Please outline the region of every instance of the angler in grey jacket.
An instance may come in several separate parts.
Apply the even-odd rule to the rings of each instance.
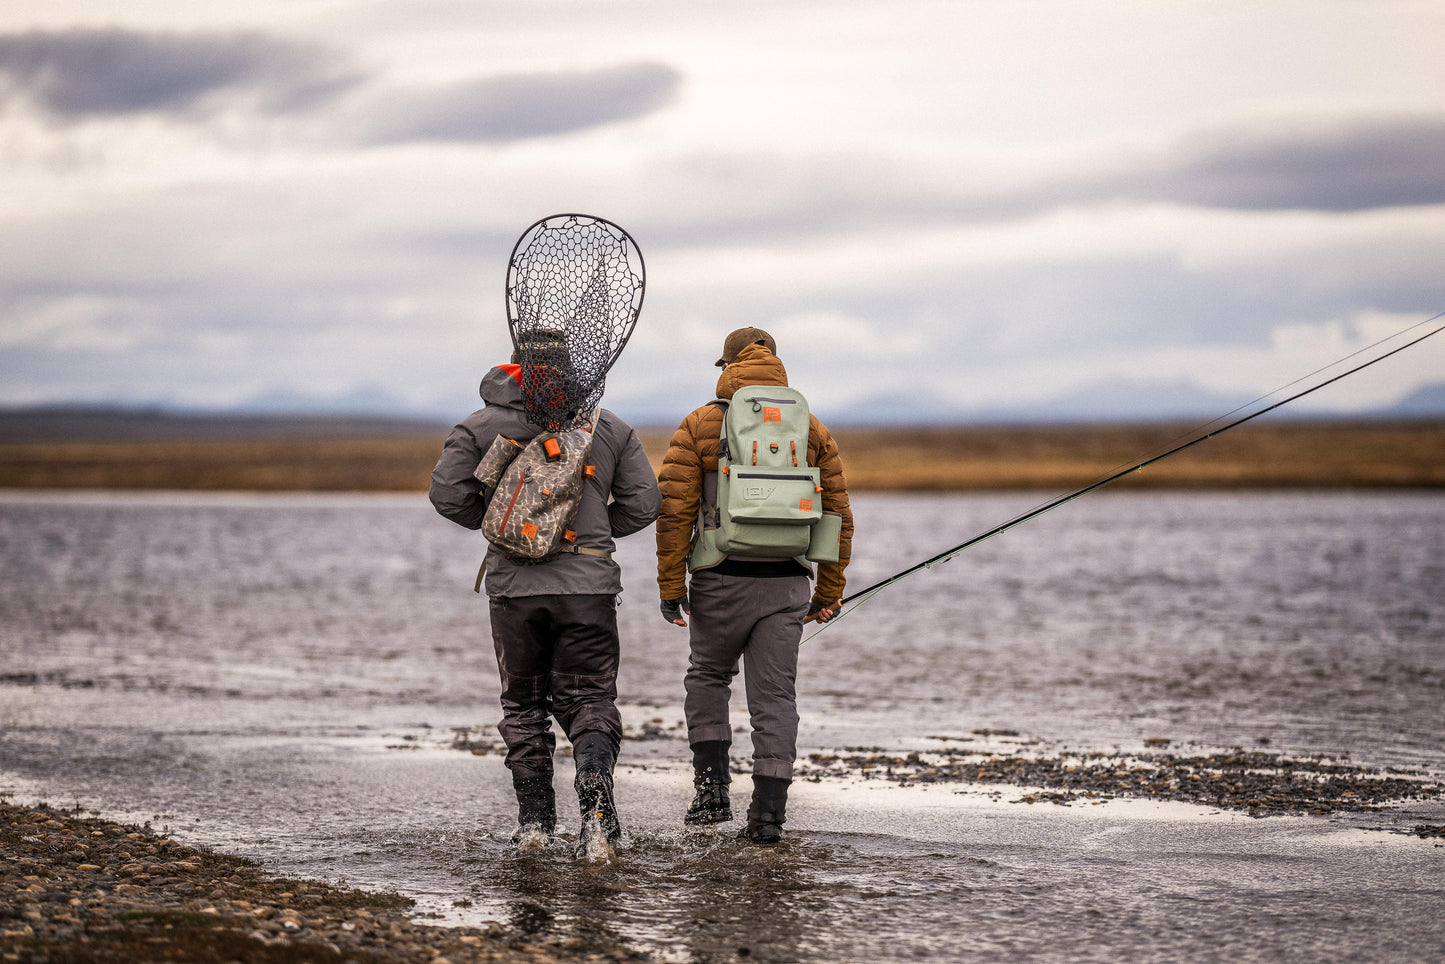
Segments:
[[[590,461],[595,467],[573,525],[577,546],[600,551],[596,554],[564,553],[542,564],[515,564],[493,545],[487,546],[485,585],[500,676],[503,718],[498,728],[508,747],[506,760],[518,798],[520,830],[537,829],[550,834],[555,827],[555,799],[552,787],[553,715],[572,742],[579,773],[605,771],[607,805],[611,809],[611,774],[623,732],[615,702],[619,644],[615,606],[622,588],[619,565],[609,557],[617,539],[648,527],[657,517],[661,500],[652,468],[631,426],[604,408],[595,428]],[[438,513],[464,527],[480,529],[491,494],[471,474],[498,435],[524,444],[543,430],[528,420],[522,396],[520,365],[494,367],[484,378],[479,391],[486,407],[468,416],[452,430],[432,474],[430,498]],[[612,813],[609,838],[621,832]]]

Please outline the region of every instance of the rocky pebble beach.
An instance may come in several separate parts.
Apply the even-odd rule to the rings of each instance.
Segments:
[[[193,961],[202,962],[355,962],[359,964],[497,962],[617,962],[643,959],[632,950],[542,943],[507,932],[501,925],[479,928],[432,926],[409,918],[410,899],[396,894],[367,892],[318,882],[272,877],[251,861],[182,845],[148,829],[123,825],[42,806],[31,808],[0,803],[0,962],[75,962]]]

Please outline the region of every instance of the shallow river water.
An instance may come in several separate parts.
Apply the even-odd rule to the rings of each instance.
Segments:
[[[1263,818],[1181,803],[1113,799],[1027,803],[1025,788],[823,777],[794,784],[785,845],[763,850],[733,841],[734,828],[684,831],[679,818],[691,795],[681,705],[686,636],[657,615],[649,533],[623,541],[621,704],[627,731],[616,791],[629,840],[612,861],[574,859],[575,817],[554,849],[520,853],[505,846],[516,813],[496,748],[497,686],[484,601],[471,592],[481,538],[437,518],[423,497],[294,497],[0,493],[0,797],[91,809],[261,862],[270,870],[405,892],[437,923],[497,922],[538,938],[632,947],[672,961],[1031,960],[1403,960],[1445,956],[1445,846],[1406,831],[1445,822],[1445,805],[1410,800],[1377,812]],[[1431,493],[1114,494],[1074,502],[880,594],[804,644],[800,672],[801,756],[864,746],[895,753],[951,747],[1046,754],[1168,746],[1184,753],[1236,746],[1445,777],[1445,497]],[[1037,495],[858,496],[855,588],[1032,508]],[[735,764],[746,761],[746,714],[737,696]],[[570,764],[559,754],[559,801],[570,801]]]

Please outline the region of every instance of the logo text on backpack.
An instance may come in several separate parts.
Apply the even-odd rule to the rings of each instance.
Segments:
[[[745,499],[751,501],[760,501],[768,499],[775,490],[776,486],[756,484],[749,484],[744,487],[743,495]]]
[[[763,406],[763,422],[782,422],[781,409],[777,407],[773,407]]]

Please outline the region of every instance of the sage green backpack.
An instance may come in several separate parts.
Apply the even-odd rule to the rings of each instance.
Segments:
[[[823,511],[819,469],[807,463],[810,416],[808,403],[800,391],[786,386],[760,385],[738,388],[730,402],[722,400],[712,402],[725,410],[719,442],[717,475],[705,477],[697,537],[690,561],[690,569],[710,568],[728,555],[763,559],[796,558],[804,562],[837,562],[841,517]]]

